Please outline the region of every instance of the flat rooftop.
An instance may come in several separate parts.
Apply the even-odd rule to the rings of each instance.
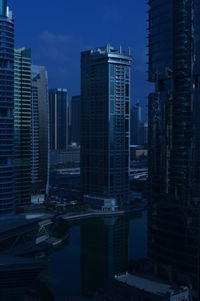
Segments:
[[[122,275],[114,277],[116,280],[127,285],[151,294],[158,296],[175,295],[187,289],[186,287],[172,287],[171,285],[160,282],[139,276],[127,273]]]

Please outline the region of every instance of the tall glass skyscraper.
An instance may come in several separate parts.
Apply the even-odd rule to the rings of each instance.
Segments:
[[[200,180],[200,124],[199,120],[200,110],[200,2],[196,0],[149,0],[149,80],[155,84],[155,92],[149,96],[149,212],[149,256],[154,260],[156,272],[161,276],[167,278],[173,283],[186,283],[192,287],[192,300],[200,300]]]
[[[14,177],[13,154],[13,141],[14,137],[13,120],[14,96],[14,25],[12,14],[7,7],[7,1],[1,0],[0,3],[0,72],[0,215],[11,213],[15,210],[14,189]]]
[[[15,71],[14,76],[15,79],[14,84],[14,120],[15,140],[14,138],[15,146],[15,196],[17,205],[28,205],[31,201],[31,50],[29,49],[24,48],[15,50],[14,71]]]
[[[31,69],[32,77],[32,108],[31,129],[31,133],[32,137],[31,141],[32,153],[32,166],[31,170],[32,174],[32,191],[36,193],[44,193],[47,191],[48,183],[49,160],[48,156],[49,150],[49,116],[48,89],[48,83],[47,72],[45,67],[32,65]]]
[[[102,47],[81,53],[81,113],[82,117],[81,126],[81,168],[82,192],[84,199],[94,202],[104,203],[110,199],[122,206],[128,201],[129,187],[129,149],[130,135],[129,131],[130,89],[130,79],[131,59],[130,54],[121,50],[116,50],[109,45]]]
[[[69,121],[68,102],[68,96],[67,91],[68,90],[59,88],[57,89],[50,89],[49,92],[49,111],[50,133],[50,149],[53,150],[66,150],[68,145],[69,138],[68,125]]]

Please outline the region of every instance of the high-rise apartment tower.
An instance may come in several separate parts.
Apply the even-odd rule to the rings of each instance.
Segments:
[[[14,144],[15,182],[15,195],[16,203],[18,206],[30,204],[31,200],[31,50],[27,48],[15,49],[14,72],[14,138]]]
[[[129,53],[120,50],[116,50],[109,45],[105,47],[101,47],[81,53],[81,114],[82,118],[81,125],[81,171],[82,193],[85,200],[96,202],[109,203],[109,199],[122,207],[128,201],[129,187],[129,153],[130,133],[129,129],[130,97],[130,72],[132,59]]]
[[[14,169],[13,156],[14,134],[14,123],[13,119],[14,99],[14,24],[12,16],[12,12],[7,8],[7,0],[1,0],[0,3],[0,72],[0,216],[6,214],[14,212],[15,208],[14,189]]]
[[[48,189],[49,156],[49,112],[48,89],[48,80],[46,68],[41,66],[32,65],[31,69],[32,75],[32,112],[31,125],[32,141],[31,145],[32,149],[32,169],[31,167],[32,175],[32,189],[33,193],[46,193]]]

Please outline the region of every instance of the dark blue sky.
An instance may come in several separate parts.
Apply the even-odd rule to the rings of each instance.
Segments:
[[[15,19],[15,35],[16,47],[31,47],[32,51],[32,60],[34,64],[39,64],[47,67],[49,79],[49,87],[66,87],[69,92],[69,96],[79,94],[80,92],[80,51],[109,43],[115,47],[122,45],[123,49],[131,48],[133,59],[132,99],[135,102],[139,99],[145,108],[147,101],[147,96],[151,86],[147,82],[147,29],[147,13],[147,7],[146,0],[103,0],[99,1],[89,0],[36,0],[32,1],[28,0],[8,0],[8,4],[13,11]]]

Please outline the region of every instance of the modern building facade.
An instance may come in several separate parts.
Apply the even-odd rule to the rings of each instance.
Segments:
[[[48,89],[48,80],[46,68],[41,66],[31,65],[32,81],[32,109],[31,128],[32,140],[31,144],[32,150],[32,166],[31,170],[32,174],[32,189],[33,193],[44,193],[48,192],[49,166],[49,112]]]
[[[18,206],[28,205],[31,201],[31,49],[22,48],[15,50],[14,71],[14,132],[15,136],[14,143],[14,147],[15,155],[14,153],[15,176],[15,199]]]
[[[155,92],[149,95],[149,230],[149,256],[154,260],[156,273],[172,282],[186,284],[191,287],[192,300],[200,300],[200,267],[199,263],[200,253],[200,205],[200,125],[199,121],[200,107],[200,49],[199,45],[200,37],[200,2],[196,0],[149,0],[149,80],[155,84]]]
[[[0,48],[0,216],[14,212],[15,208],[14,189],[14,165],[13,161],[14,131],[13,108],[14,110],[14,24],[12,16],[12,12],[7,8],[7,1],[1,0],[0,3],[0,41],[1,39]]]
[[[99,48],[90,51],[82,52],[81,59],[81,147],[81,171],[82,193],[85,200],[94,202],[114,200],[118,205],[122,206],[128,201],[129,187],[129,149],[130,135],[129,131],[130,89],[130,78],[131,60],[130,53],[123,52],[122,50],[114,50],[109,44],[105,47]]]
[[[53,150],[66,150],[68,145],[69,138],[68,125],[69,121],[68,106],[68,97],[67,90],[58,88],[59,89],[53,89],[49,90],[49,111],[50,133],[50,149]]]
[[[79,96],[73,96],[71,100],[70,112],[71,118],[71,143],[75,143],[79,146],[80,146],[81,140],[81,97]]]
[[[136,145],[140,144],[140,132],[141,114],[141,107],[139,103],[135,104],[134,104],[131,109],[131,119],[130,117],[131,123],[130,131],[131,135],[131,143],[132,145]]]

